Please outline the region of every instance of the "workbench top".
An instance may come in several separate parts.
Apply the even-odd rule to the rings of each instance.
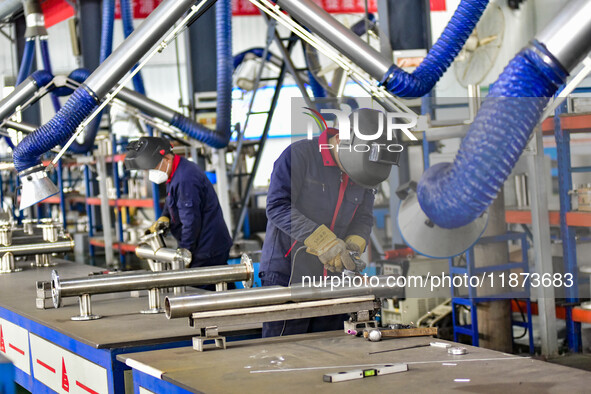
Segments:
[[[475,393],[504,392],[536,393],[589,392],[591,373],[527,358],[464,345],[469,350],[465,356],[449,356],[446,349],[426,346],[435,339],[425,337],[390,339],[375,343],[339,332],[331,332],[252,340],[228,343],[226,350],[213,349],[199,352],[188,347],[118,355],[118,359],[134,369],[156,377],[192,392],[218,393],[271,392],[350,392],[471,392]],[[409,371],[337,383],[325,383],[322,378],[325,373],[357,370],[392,363],[407,363]]]
[[[78,297],[69,297],[62,300],[63,308],[40,310],[35,307],[36,289],[36,281],[50,281],[52,269],[57,270],[62,280],[77,277],[84,277],[90,273],[104,271],[103,268],[69,262],[64,260],[54,259],[57,265],[53,267],[32,268],[26,263],[18,262],[17,266],[25,268],[22,272],[0,275],[0,306],[21,316],[64,334],[74,339],[98,349],[103,348],[111,348],[132,347],[187,340],[196,335],[196,330],[188,326],[188,319],[167,320],[164,314],[141,314],[140,311],[148,308],[147,291],[140,292],[141,297],[131,297],[129,292],[92,296],[92,310],[94,314],[103,315],[101,319],[90,321],[71,321],[70,317],[79,314]],[[253,334],[256,328],[252,327],[248,333]]]

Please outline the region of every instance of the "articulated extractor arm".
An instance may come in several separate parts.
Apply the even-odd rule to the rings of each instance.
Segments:
[[[486,227],[486,210],[495,199],[523,151],[549,100],[565,81],[568,75],[585,57],[591,49],[591,0],[571,0],[553,20],[510,62],[494,84],[463,141],[453,163],[441,163],[431,167],[423,175],[417,187],[416,196],[413,192],[402,204],[398,220],[402,236],[418,252],[436,257],[448,257],[462,253],[476,242]]]
[[[476,242],[486,227],[486,210],[496,197],[524,149],[534,128],[538,123],[546,104],[566,78],[591,49],[591,0],[571,0],[545,29],[511,61],[494,85],[465,138],[453,163],[442,163],[429,168],[420,180],[416,192],[411,190],[400,208],[398,222],[403,237],[408,244],[420,253],[436,257],[449,257],[463,252]],[[432,89],[462,48],[487,6],[489,0],[462,0],[442,34],[419,67],[412,73],[408,73],[393,64],[356,36],[311,0],[277,0],[277,4],[294,18],[329,43],[365,71],[391,93],[401,97],[421,97]]]
[[[102,101],[124,76],[167,32],[194,4],[195,0],[164,0],[142,23],[72,94],[66,103],[50,121],[25,138],[15,149],[13,155],[15,166],[23,185],[22,192],[35,197],[21,200],[21,210],[57,193],[57,189],[48,178],[40,160],[40,156],[55,146],[65,144],[72,136],[80,124],[95,111]],[[230,40],[231,32],[230,23],[231,13],[230,0],[219,0],[216,10],[216,33],[218,37],[218,117],[224,121],[218,121],[217,130],[211,130],[179,114],[162,107],[154,106],[152,102],[143,102],[162,114],[167,113],[169,119],[164,119],[190,136],[215,148],[226,147],[230,137],[230,114],[232,59]],[[216,0],[202,0],[195,11],[195,17],[199,17],[214,4]]]

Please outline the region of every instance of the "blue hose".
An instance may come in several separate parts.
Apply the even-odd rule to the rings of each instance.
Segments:
[[[424,173],[418,185],[417,192],[419,202],[422,209],[432,222],[443,228],[457,228],[468,224],[483,214],[496,197],[524,149],[534,128],[539,121],[543,110],[549,99],[566,79],[567,74],[555,60],[552,65],[544,62],[544,58],[554,59],[540,43],[534,43],[534,46],[522,50],[509,64],[491,88],[488,96],[463,141],[453,163],[441,163],[431,167]]]
[[[212,147],[219,148],[226,147],[230,139],[231,131],[232,76],[233,72],[232,41],[232,15],[231,0],[218,0],[215,5],[216,19],[216,47],[217,69],[217,89],[216,130],[210,138],[213,143]],[[210,133],[212,131],[205,129]]]
[[[79,87],[71,96],[66,103],[50,121],[39,128],[34,132],[25,137],[15,149],[13,153],[13,157],[16,170],[20,172],[37,165],[41,163],[40,156],[51,149],[56,146],[65,144],[83,120],[90,115],[97,106],[98,102],[85,87]]]
[[[102,10],[101,44],[100,47],[100,64],[112,53],[113,41],[114,16],[115,14],[115,0],[102,0],[103,5]]]
[[[18,85],[24,81],[30,74],[33,61],[35,53],[35,40],[34,39],[28,40],[25,43],[23,54],[16,82],[16,85]]]
[[[45,70],[39,70],[34,72],[29,76],[35,81],[35,82],[38,88],[40,88],[47,85],[47,84],[53,80],[53,75]]]
[[[42,58],[43,66],[45,70],[53,76],[53,73],[49,53],[48,43],[46,39],[40,39],[40,46]],[[60,110],[61,106],[58,98],[55,94],[51,94],[51,98],[54,109],[56,112]]]
[[[178,113],[174,117],[171,125],[178,128],[192,138],[205,143],[214,148],[221,148],[226,147],[230,139],[231,114],[232,74],[234,67],[234,59],[232,55],[231,28],[231,0],[218,0],[216,4],[216,42],[217,74],[217,108],[216,113],[217,117],[216,126],[216,130],[212,130]],[[257,53],[255,48],[253,53]]]
[[[126,38],[131,35],[134,30],[133,21],[133,10],[131,0],[120,0],[121,16],[123,27],[124,37]],[[143,80],[141,73],[138,72],[133,78],[134,90],[140,94],[145,95],[145,88]],[[137,65],[132,68],[133,71],[137,66]]]
[[[481,17],[490,0],[462,0],[443,32],[426,57],[416,70],[410,74],[394,65],[388,71],[381,82],[391,93],[401,97],[421,97],[430,92],[460,51]]]

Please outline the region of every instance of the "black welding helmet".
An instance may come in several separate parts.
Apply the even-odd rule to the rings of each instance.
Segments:
[[[130,170],[134,169],[141,170],[146,170],[155,169],[164,157],[166,155],[172,153],[172,145],[168,139],[157,137],[141,137],[140,139],[132,141],[127,145],[126,150],[125,167]]]
[[[398,144],[394,129],[392,136],[388,136],[386,116],[380,110],[362,108],[353,112],[349,117],[351,133],[349,139],[341,138],[338,148],[338,156],[344,171],[355,183],[366,188],[374,188],[389,177],[392,166],[397,164],[403,147]]]

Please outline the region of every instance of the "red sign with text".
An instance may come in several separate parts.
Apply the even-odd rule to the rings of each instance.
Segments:
[[[327,12],[336,14],[351,13],[365,13],[365,0],[313,0],[319,5],[323,7]],[[132,0],[133,15],[135,19],[145,19],[163,0]],[[259,15],[259,9],[248,0],[232,0],[232,14],[235,16],[242,16]],[[368,12],[377,13],[377,0],[368,0]],[[439,10],[434,8],[434,4],[443,4],[443,10],[445,10],[445,0],[431,0],[431,10]],[[119,0],[116,3],[115,18],[120,19],[121,17]]]
[[[330,13],[340,14],[351,13],[365,13],[365,0],[313,0],[325,10]],[[232,11],[234,16],[241,16],[258,15],[259,13],[258,8],[252,4],[249,0],[232,0]],[[377,12],[377,0],[368,0],[368,12],[374,13]]]

